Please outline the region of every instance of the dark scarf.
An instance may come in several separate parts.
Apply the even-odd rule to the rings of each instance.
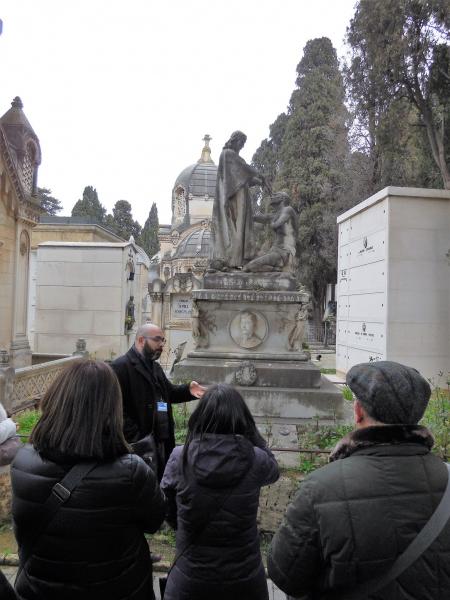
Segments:
[[[425,446],[429,449],[433,448],[434,442],[432,434],[427,428],[417,425],[388,425],[372,426],[354,430],[339,441],[331,453],[329,458],[330,462],[345,458],[352,455],[355,451],[377,445],[418,444]]]

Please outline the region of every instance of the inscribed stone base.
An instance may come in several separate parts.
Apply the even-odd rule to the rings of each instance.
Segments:
[[[310,362],[303,363],[285,362],[271,363],[263,360],[243,361],[238,360],[198,359],[189,357],[176,365],[174,371],[175,380],[182,381],[192,379],[207,385],[218,383],[227,383],[235,386],[243,397],[256,420],[263,423],[267,419],[292,423],[301,423],[305,421],[316,419],[327,422],[350,419],[341,391],[338,388],[321,376],[320,371]]]
[[[309,355],[301,348],[304,337],[309,295],[304,291],[296,291],[294,279],[285,273],[267,273],[257,274],[238,272],[224,273],[211,273],[205,276],[205,289],[192,291],[195,312],[193,319],[193,332],[196,348],[174,367],[174,378],[179,381],[196,380],[204,384],[227,383],[238,388],[256,419],[286,420],[293,423],[317,418],[332,422],[337,419],[346,419],[342,394],[336,387],[322,377],[319,369],[311,363]]]
[[[190,379],[207,382],[209,385],[215,383],[227,383],[231,385],[254,386],[269,388],[313,388],[317,389],[321,387],[321,374],[319,369],[309,361],[280,360],[280,358],[270,359],[249,355],[237,358],[209,357],[205,351],[203,356],[198,353],[191,353],[188,358],[175,365],[174,371],[177,380],[182,381]]]
[[[241,271],[233,271],[229,272],[217,272],[205,274],[203,284],[205,289],[218,290],[218,289],[233,290],[251,290],[260,291],[264,290],[275,291],[293,291],[297,290],[297,283],[294,277],[285,272],[257,273],[249,273]]]

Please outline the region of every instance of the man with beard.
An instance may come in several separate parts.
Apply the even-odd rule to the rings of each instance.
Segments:
[[[144,456],[148,453],[150,443],[156,445],[158,479],[161,479],[166,462],[175,444],[172,404],[190,401],[199,398],[203,395],[205,388],[194,381],[187,385],[173,385],[166,377],[158,361],[165,343],[163,331],[156,325],[148,323],[139,327],[136,334],[135,343],[126,354],[116,359],[111,365],[118,378],[122,391],[124,418],[124,434],[126,439],[132,446],[137,454]]]

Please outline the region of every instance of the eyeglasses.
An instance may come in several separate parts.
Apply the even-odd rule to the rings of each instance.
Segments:
[[[144,339],[148,339],[161,343],[166,343],[166,338],[159,336],[144,336],[143,335]]]

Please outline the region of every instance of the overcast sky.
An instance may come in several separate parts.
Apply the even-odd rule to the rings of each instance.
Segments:
[[[341,58],[345,53],[343,39],[354,10],[355,0],[150,0],[3,0],[0,5],[3,32],[0,38],[0,114],[6,113],[14,96],[22,97],[25,112],[41,142],[42,156],[38,185],[48,187],[64,206],[62,213],[68,215],[86,185],[94,186],[103,205],[110,211],[117,200],[126,199],[132,204],[134,218],[143,225],[153,202],[157,203],[160,223],[170,223],[171,191],[178,173],[200,157],[205,132],[211,135],[212,158],[217,163],[221,148],[233,130],[241,129],[249,136],[242,155],[248,162],[276,117],[286,109],[296,78],[296,67],[308,39],[325,36],[330,38]]]

